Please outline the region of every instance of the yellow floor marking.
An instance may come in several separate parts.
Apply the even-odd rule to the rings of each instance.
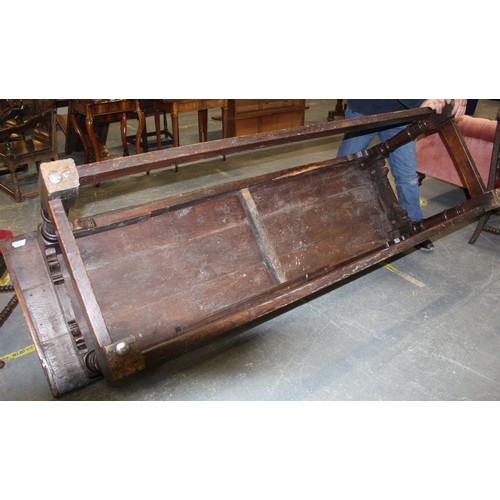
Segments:
[[[231,176],[227,173],[219,169],[215,169],[216,172],[221,174],[222,175],[230,177]]]
[[[389,264],[381,264],[383,267],[392,272],[397,274],[406,280],[420,288],[425,287],[425,283],[422,282],[413,277],[408,274],[398,270],[398,269],[393,266]]]
[[[22,356],[30,353],[34,351],[36,347],[32,344],[18,351],[8,354],[0,356],[0,358],[4,361],[15,359],[16,359]]]

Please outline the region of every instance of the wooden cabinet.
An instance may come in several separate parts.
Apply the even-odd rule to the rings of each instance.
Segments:
[[[265,132],[280,129],[298,127],[304,125],[305,112],[305,99],[233,99],[228,101],[228,136],[238,136],[261,132]]]

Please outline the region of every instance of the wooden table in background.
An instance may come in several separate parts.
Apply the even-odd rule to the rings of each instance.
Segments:
[[[208,109],[221,108],[222,112],[222,121],[223,137],[227,138],[227,100],[223,99],[201,99],[197,100],[185,99],[178,100],[162,99],[155,99],[153,104],[154,110],[158,150],[161,146],[161,141],[160,112],[170,113],[172,121],[173,147],[180,146],[178,117],[180,113],[194,111],[198,111],[198,116],[199,138],[200,142],[206,142],[208,138],[207,136],[208,122]]]
[[[140,107],[138,99],[111,99],[93,100],[85,99],[83,100],[71,100],[69,103],[69,108],[68,112],[70,124],[81,141],[84,151],[84,162],[101,161],[101,149],[104,145],[101,137],[97,136],[94,130],[94,123],[104,125],[115,122],[121,122],[121,134],[124,156],[128,156],[127,129],[127,114],[134,113],[138,120],[139,124],[137,130],[135,142],[136,148],[136,152],[140,154],[141,136],[144,126],[144,115]],[[85,134],[79,123],[78,116],[85,117]]]

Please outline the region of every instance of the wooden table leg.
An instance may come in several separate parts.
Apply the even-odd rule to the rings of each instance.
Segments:
[[[127,139],[127,117],[125,111],[122,115],[120,123],[121,125],[121,135],[124,154],[124,156],[129,156],[129,153]]]
[[[222,118],[222,132],[223,138],[227,138],[228,136],[228,112],[227,101],[225,101],[226,104],[221,108]],[[224,162],[226,159],[226,155],[222,155],[224,156],[222,158]]]
[[[93,124],[93,118],[89,111],[87,112],[86,119],[86,125],[87,133],[90,139],[93,148],[94,154],[94,160],[97,162],[101,161],[101,157],[98,143],[94,133]],[[88,163],[88,158],[86,158],[84,162]]]
[[[73,129],[76,133],[83,147],[84,157],[84,162],[88,164],[89,155],[88,144],[83,132],[78,124],[78,121],[75,113],[71,112],[69,114],[70,121]],[[68,154],[67,152],[66,150],[66,154]]]
[[[208,139],[208,112],[207,108],[202,110],[198,110],[198,121],[199,137],[199,141],[202,142],[206,142]]]
[[[343,117],[345,116],[345,113],[346,105],[343,104],[343,99],[337,99],[337,103],[334,111],[329,111],[327,119],[327,121],[334,121],[336,116]]]
[[[157,149],[160,150],[161,148],[161,139],[160,118],[160,110],[156,108],[155,107],[154,111],[155,129],[156,133]]]
[[[172,118],[173,138],[173,146],[175,147],[179,146],[179,132],[178,113],[174,106],[174,108],[172,111]]]
[[[138,100],[136,100],[136,104],[135,109],[138,119],[138,129],[136,135],[136,153],[140,155],[141,149],[141,139],[145,146],[145,152],[149,151],[148,150],[147,141],[147,136],[144,113],[141,109]]]
[[[222,118],[222,132],[223,138],[227,138],[228,136],[228,111],[227,106],[225,106],[221,108]]]

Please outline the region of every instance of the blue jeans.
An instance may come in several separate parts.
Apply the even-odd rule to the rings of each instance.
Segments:
[[[413,221],[419,221],[423,219],[423,215],[420,205],[420,196],[418,180],[416,160],[416,151],[415,142],[411,141],[403,146],[399,147],[389,155],[388,161],[393,178],[394,176],[399,203],[402,209],[408,211],[408,217]],[[356,153],[367,148],[374,138],[378,135],[380,141],[384,142],[406,128],[406,124],[392,128],[360,134],[358,133],[346,134],[340,146],[337,157],[340,157]],[[364,116],[347,108],[345,114],[346,118],[356,118]]]

